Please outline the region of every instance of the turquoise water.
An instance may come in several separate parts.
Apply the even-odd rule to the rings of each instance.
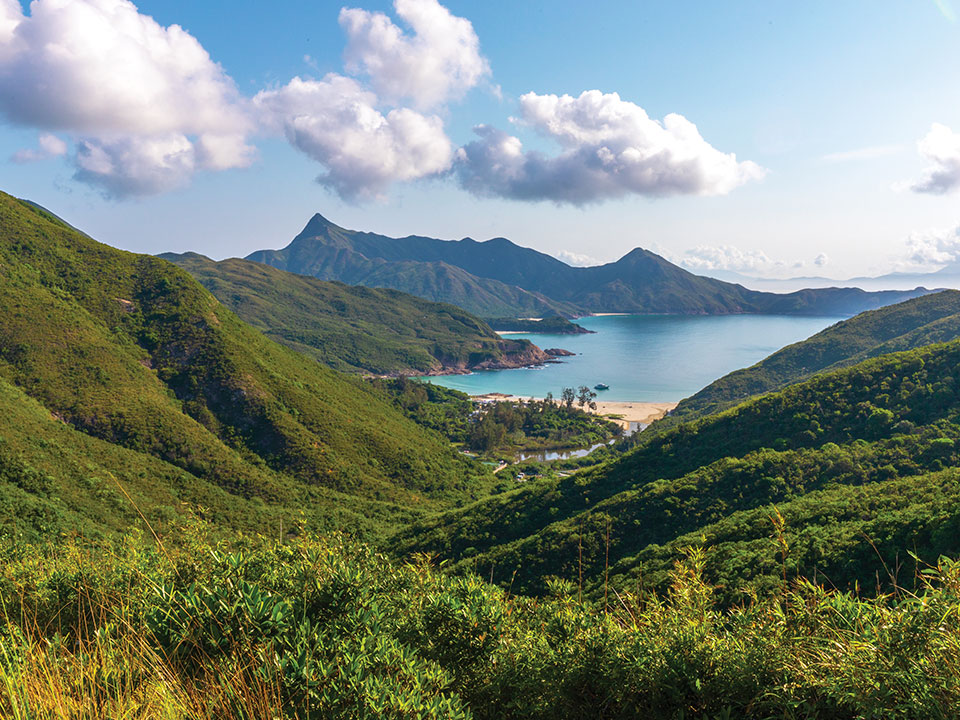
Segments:
[[[693,394],[714,380],[733,370],[751,365],[786,345],[803,339],[844,318],[836,317],[797,317],[762,315],[696,316],[630,315],[581,318],[576,322],[597,333],[581,335],[512,334],[508,337],[526,337],[542,348],[560,348],[575,352],[577,356],[561,358],[562,364],[550,364],[540,368],[482,371],[467,375],[430,377],[428,381],[472,394],[497,392],[522,396],[544,397],[548,391],[558,397],[562,388],[607,383],[611,389],[598,393],[598,398],[620,401],[676,401]]]

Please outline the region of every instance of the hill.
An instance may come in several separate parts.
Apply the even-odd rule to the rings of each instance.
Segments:
[[[487,324],[456,306],[430,302],[395,290],[354,286],[291,273],[248,260],[232,259],[216,262],[195,253],[160,255],[187,271],[243,320],[273,339],[340,371],[360,371],[376,375],[425,374],[527,366],[548,360],[548,356],[527,340],[502,339]]]
[[[573,267],[540,252],[519,246],[506,239],[445,241],[419,236],[399,238],[343,229],[317,213],[287,247],[281,250],[260,250],[247,258],[295,273],[368,286],[391,287],[427,299],[452,303],[483,317],[538,317],[559,314],[569,317],[597,312],[694,314],[763,313],[788,314],[850,315],[928,293],[925,289],[871,293],[855,288],[824,288],[781,294],[752,291],[742,286],[692,274],[649,251],[636,248],[616,262],[594,267]]]
[[[662,429],[682,421],[720,410],[744,399],[798,382],[818,372],[848,366],[868,358],[896,351],[907,350],[934,343],[951,341],[960,337],[960,291],[947,290],[913,299],[877,310],[866,312],[831,326],[805,340],[785,347],[751,367],[735,371],[715,381],[694,395],[682,401],[658,428]]]
[[[956,368],[960,361],[960,340],[870,359],[747,401],[724,412],[674,427],[616,460],[556,481],[535,483],[417,525],[396,537],[395,548],[402,553],[428,548],[455,562],[454,567],[493,577],[519,591],[542,592],[550,575],[576,581],[582,572],[587,592],[602,593],[607,566],[612,587],[623,589],[642,582],[660,588],[686,547],[705,545],[708,550],[707,576],[728,603],[738,601],[751,591],[763,594],[782,586],[783,574],[824,579],[840,588],[885,586],[913,552],[925,563],[960,550],[960,473],[957,469],[960,407]],[[771,543],[783,539],[781,564],[770,556]]]
[[[272,341],[244,323],[184,271],[161,259],[119,251],[91,240],[43,210],[0,193],[0,410],[9,421],[0,430],[4,502],[43,513],[44,498],[56,497],[65,504],[63,527],[73,527],[73,515],[83,515],[91,526],[119,524],[118,511],[129,493],[144,514],[155,519],[197,511],[229,527],[259,527],[263,517],[275,517],[289,528],[302,516],[309,526],[345,525],[367,533],[386,517],[389,522],[476,495],[480,469],[454,454],[443,439],[408,420],[375,390]]]

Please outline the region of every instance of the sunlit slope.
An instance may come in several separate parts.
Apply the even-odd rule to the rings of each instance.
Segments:
[[[488,325],[461,308],[448,304],[430,302],[396,290],[347,285],[292,273],[249,260],[233,259],[216,262],[195,253],[161,255],[186,270],[240,317],[273,339],[339,370],[384,374],[421,374],[443,371],[531,364],[549,359],[527,340],[502,339]]]
[[[0,194],[0,377],[40,403],[54,418],[87,435],[168,464],[235,497],[284,506],[291,513],[323,514],[335,510],[314,493],[320,489],[365,499],[395,502],[414,509],[432,506],[437,500],[470,497],[473,471],[438,438],[401,416],[360,381],[337,373],[270,340],[238,319],[184,271],[158,258],[122,252],[96,242],[36,208]]]
[[[433,550],[464,568],[476,568],[522,590],[541,591],[550,574],[577,581],[582,567],[587,587],[596,590],[603,579],[608,522],[610,574],[616,583],[663,580],[684,546],[703,542],[724,547],[723,553],[712,555],[711,576],[734,587],[770,587],[781,569],[771,567],[774,505],[786,519],[789,567],[803,574],[825,573],[836,584],[876,582],[875,574],[913,551],[926,558],[960,549],[957,521],[960,398],[957,379],[959,341],[874,358],[849,368],[826,373],[711,416],[675,427],[616,461],[558,481],[533,484],[423,523],[396,538],[398,551]]]
[[[829,327],[807,339],[785,347],[751,367],[735,371],[717,380],[691,397],[683,400],[660,427],[664,427],[728,407],[749,397],[787,386],[821,371],[849,366],[868,358],[940,342],[948,342],[960,337],[960,291],[946,290],[860,314]]]

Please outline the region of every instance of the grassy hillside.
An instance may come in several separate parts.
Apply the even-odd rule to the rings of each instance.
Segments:
[[[527,340],[502,340],[487,324],[454,305],[433,303],[395,290],[351,286],[291,273],[248,260],[232,259],[216,262],[195,253],[161,255],[186,270],[238,316],[271,338],[338,370],[378,374],[423,374],[484,368],[521,366],[549,359]]]
[[[746,398],[798,382],[818,372],[851,365],[871,357],[939,342],[947,342],[960,337],[960,291],[948,290],[913,299],[877,310],[866,312],[827,328],[807,339],[783,348],[753,366],[733,372],[715,381],[691,397],[683,400],[659,428],[664,428],[682,421],[720,410]]]
[[[608,558],[610,579],[619,589],[638,582],[661,584],[685,547],[701,543],[714,550],[706,577],[726,587],[725,601],[733,601],[749,590],[765,593],[779,585],[783,569],[768,554],[777,534],[777,512],[784,517],[785,566],[790,573],[824,577],[839,587],[888,585],[888,570],[898,568],[914,552],[927,561],[960,551],[960,477],[957,441],[960,436],[960,393],[955,371],[960,362],[960,341],[875,358],[754,399],[724,412],[675,427],[619,459],[556,482],[540,482],[431,520],[399,535],[396,546],[402,552],[429,548],[454,561],[461,570],[476,570],[522,589],[542,592],[550,575],[577,580],[582,570],[588,591],[601,592]]]
[[[161,259],[123,252],[96,242],[31,205],[0,194],[0,374],[7,417],[32,413],[34,432],[24,433],[18,426],[3,427],[5,462],[16,477],[31,475],[21,465],[53,478],[44,492],[66,498],[82,492],[69,484],[93,481],[109,486],[119,470],[148,496],[181,512],[177,501],[211,503],[211,512],[233,524],[252,526],[258,513],[245,514],[250,503],[282,511],[288,525],[303,511],[311,524],[329,526],[330,519],[353,508],[361,519],[383,513],[363,503],[402,504],[401,516],[424,511],[440,503],[475,496],[478,470],[452,452],[442,438],[416,426],[360,380],[341,375],[270,340],[241,321],[184,271]],[[101,525],[115,524],[111,516],[79,504],[75,510]],[[1,486],[21,503],[30,503],[9,482]],[[71,464],[89,471],[53,472]],[[20,408],[26,395],[33,399],[33,410]],[[36,414],[41,406],[48,417],[44,424]]]

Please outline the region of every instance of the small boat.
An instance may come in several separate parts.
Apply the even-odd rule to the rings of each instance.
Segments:
[[[609,389],[609,385],[602,383],[599,383],[593,387],[595,388],[593,389],[601,391]]]

